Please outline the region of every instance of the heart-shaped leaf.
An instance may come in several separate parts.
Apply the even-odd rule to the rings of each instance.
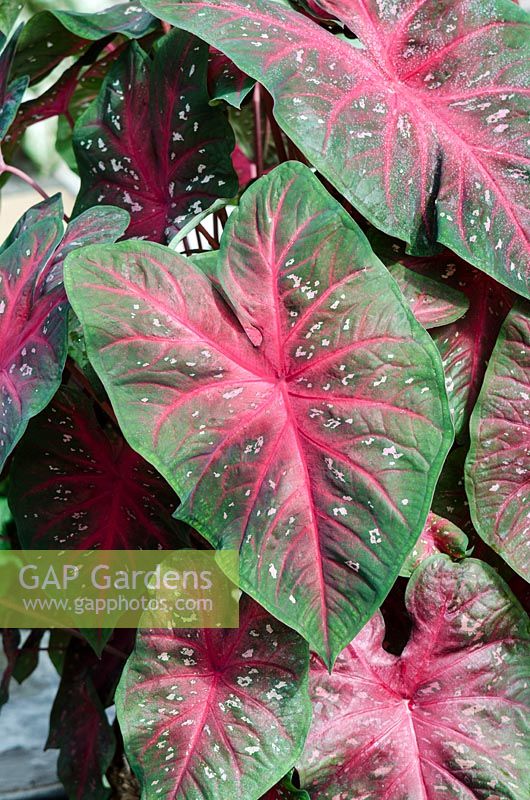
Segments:
[[[47,404],[59,386],[66,355],[66,330],[68,304],[62,281],[62,265],[65,254],[75,247],[91,242],[113,241],[122,234],[127,223],[127,214],[119,209],[99,208],[96,213],[89,211],[69,226],[63,238],[62,207],[60,197],[56,196],[33,207],[20,219],[0,252],[0,469],[25,430],[29,419],[41,411]]]
[[[58,774],[67,792],[69,800],[104,800],[109,797],[110,789],[104,777],[114,754],[116,744],[114,732],[106,716],[105,707],[111,704],[115,688],[132,645],[130,631],[119,631],[114,636],[111,647],[98,657],[80,640],[72,637],[63,657],[61,682],[51,711],[49,735],[46,748],[59,749]]]
[[[73,142],[82,182],[74,213],[102,202],[109,202],[124,208],[132,214],[128,235],[162,241],[172,237],[192,216],[209,207],[218,198],[232,197],[237,191],[237,179],[230,160],[234,139],[224,111],[210,106],[207,90],[208,47],[182,31],[174,30],[161,41],[152,61],[135,42],[108,72],[97,99],[76,123]]]
[[[359,37],[362,47],[334,35],[293,9],[287,0],[143,0],[144,6],[162,18],[196,34],[230,57],[240,69],[259,80],[274,96],[276,120],[313,164],[376,226],[408,242],[422,253],[437,240],[514,290],[530,297],[529,223],[530,185],[528,178],[527,108],[530,91],[530,17],[515,4],[497,0],[478,5],[474,0],[440,2],[436,0],[359,0],[318,2],[322,9],[337,17]]]
[[[475,559],[453,565],[447,556],[432,556],[417,569],[407,587],[406,604],[413,626],[411,637],[400,658],[383,650],[384,624],[378,613],[340,656],[332,676],[316,660],[311,671],[310,684],[314,707],[313,721],[302,760],[302,784],[319,800],[362,798],[369,800],[433,800],[478,798],[524,800],[528,797],[528,748],[530,700],[530,633],[527,616],[493,569]]]
[[[27,433],[18,449],[12,466],[9,502],[14,515],[21,544],[26,549],[43,549],[64,548],[113,550],[117,549],[158,548],[174,549],[181,544],[177,526],[171,516],[178,499],[154,469],[129,447],[112,427],[104,429],[98,424],[90,403],[81,392],[60,390],[45,411],[30,423]]]
[[[60,750],[57,767],[58,775],[68,794],[69,800],[106,800],[110,794],[110,789],[102,780],[112,760],[116,745],[114,733],[110,725],[92,679],[80,666],[76,661],[68,661],[51,713],[50,732],[46,747]]]
[[[144,800],[170,797],[174,800],[221,800],[226,797],[256,800],[291,768],[303,747],[311,716],[307,687],[308,652],[306,643],[295,633],[270,616],[249,598],[243,598],[240,608],[240,624],[238,630],[139,630],[135,649],[127,664],[116,695],[117,712],[130,762],[142,784]]]
[[[466,487],[473,521],[481,537],[509,563],[522,576],[530,581],[530,492],[529,439],[530,423],[528,408],[530,393],[530,309],[527,303],[522,301],[515,305],[504,323],[490,361],[482,389],[471,419],[471,445],[466,465]]]
[[[216,548],[240,549],[241,587],[286,623],[300,631],[329,664],[383,600],[423,526],[436,480],[452,437],[439,355],[428,335],[416,321],[385,268],[374,255],[361,231],[305,166],[287,162],[248,188],[225,229],[216,276],[249,338],[213,286],[198,268],[167,248],[133,241],[111,247],[86,249],[68,260],[68,294],[85,330],[88,355],[106,387],[126,439],[166,477],[183,501],[178,516],[198,529]]]
[[[431,258],[420,258],[407,255],[403,244],[390,239],[383,234],[376,234],[369,239],[375,251],[387,265],[405,295],[410,298],[410,285],[422,280],[437,281],[430,284],[429,304],[436,310],[437,305],[447,301],[446,291],[455,291],[467,298],[467,312],[461,299],[459,304],[465,313],[452,321],[446,318],[446,322],[453,322],[430,331],[442,357],[450,405],[456,434],[467,434],[467,424],[477,398],[499,330],[513,302],[514,295],[503,286],[447,251]],[[419,315],[417,305],[411,305],[419,321],[425,324]]]
[[[434,513],[429,512],[424,528],[417,542],[404,563],[399,575],[409,577],[416,568],[427,558],[436,553],[446,553],[454,559],[460,559],[467,555],[468,547],[468,537],[452,522]]]

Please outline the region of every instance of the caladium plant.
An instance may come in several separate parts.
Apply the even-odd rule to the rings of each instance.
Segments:
[[[239,628],[161,628],[149,614],[136,630],[121,630],[103,616],[94,628],[2,630],[0,705],[7,703],[11,687],[39,670],[45,650],[62,679],[51,711],[48,747],[58,749],[58,774],[70,800],[201,800],[530,800],[530,627],[530,524],[529,218],[530,19],[519,3],[498,0],[141,0],[87,13],[47,4],[17,27],[18,0],[6,0],[0,7],[0,183],[20,179],[45,199],[27,210],[0,247],[0,594],[18,548],[68,551],[118,549],[125,568],[141,549],[210,551],[232,581],[230,599],[239,599]],[[59,194],[50,197],[25,157],[25,130],[55,116],[57,153],[81,179],[69,221]]]

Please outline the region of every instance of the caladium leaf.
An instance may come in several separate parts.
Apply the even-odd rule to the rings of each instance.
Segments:
[[[10,81],[10,77],[18,40],[22,29],[22,25],[5,45],[5,37],[0,33],[0,141],[4,138],[16,115],[28,83],[28,77],[24,75]]]
[[[437,240],[514,290],[530,297],[528,146],[526,132],[530,73],[527,66],[530,53],[529,16],[513,3],[496,0],[478,7],[473,0],[440,4],[438,0],[400,0],[390,3],[373,0],[324,0],[317,5],[338,18],[360,38],[362,48],[334,35],[293,9],[286,0],[143,0],[144,6],[162,18],[196,34],[230,57],[240,69],[259,80],[273,94],[276,120],[305,155],[375,226],[412,244],[421,253]]]
[[[177,499],[172,491],[154,469],[129,447],[112,427],[105,429],[98,424],[90,402],[80,391],[60,390],[49,406],[31,423],[12,465],[9,501],[17,524],[17,530],[22,546],[28,549],[74,548],[79,549],[113,549],[158,548],[174,549],[181,544],[177,525],[171,516],[177,504]]]
[[[287,162],[249,187],[224,230],[216,277],[247,335],[204,274],[178,254],[154,244],[128,242],[111,247],[86,249],[67,260],[68,294],[85,330],[88,354],[106,388],[127,441],[166,477],[183,501],[178,516],[198,529],[215,548],[239,548],[241,587],[286,623],[300,631],[329,664],[383,600],[423,526],[438,473],[452,438],[440,360],[432,341],[413,316],[386,269],[373,254],[362,232],[305,166]]]
[[[0,708],[8,702],[10,685],[11,681],[18,657],[21,638],[20,633],[18,629],[2,629],[1,634],[3,651],[5,658],[5,664],[0,679]]]
[[[62,205],[60,197],[56,196],[30,209],[19,221],[0,251],[0,435],[0,469],[25,431],[28,421],[45,407],[59,386],[65,359],[68,303],[62,282],[62,266],[64,257],[73,247],[92,242],[114,241],[126,228],[127,216],[124,211],[107,207],[88,212],[69,225],[63,239]]]
[[[14,62],[14,71],[16,75],[30,75],[32,83],[38,81],[47,75],[65,58],[79,53],[86,49],[91,42],[104,39],[115,34],[120,34],[130,39],[141,38],[155,31],[159,25],[153,16],[137,5],[120,3],[99,12],[92,13],[46,10],[33,15],[26,24],[21,35]]]
[[[416,568],[427,558],[436,553],[446,553],[454,559],[460,559],[468,555],[468,538],[465,533],[452,522],[431,512],[429,512],[424,528],[417,542],[404,563],[399,575],[409,577]]]
[[[132,214],[128,235],[163,241],[171,237],[195,214],[209,207],[218,198],[235,196],[238,186],[229,155],[235,142],[223,109],[210,107],[206,84],[208,47],[182,31],[175,30],[164,36],[152,61],[135,42],[108,72],[96,101],[76,123],[73,142],[82,182],[74,214],[102,202],[110,202],[127,209]]]
[[[513,302],[514,295],[506,288],[452,254],[446,251],[433,258],[414,258],[405,253],[404,245],[390,239],[382,234],[369,237],[374,250],[385,262],[406,296],[410,296],[410,282],[436,278],[436,284],[431,285],[432,297],[439,296],[439,302],[447,299],[444,290],[439,290],[441,281],[445,290],[463,292],[468,301],[468,310],[451,324],[432,330],[431,334],[441,354],[456,435],[467,434],[467,424],[481,386],[489,359],[502,324]],[[423,321],[418,315],[417,306],[413,306],[413,311],[424,325]]]
[[[482,389],[471,419],[471,445],[466,464],[466,486],[473,522],[481,537],[495,550],[522,576],[530,581],[530,512],[529,427],[527,405],[530,394],[530,308],[526,302],[520,301],[510,312],[502,328],[490,361]]]
[[[174,800],[216,800],[239,797],[249,800],[257,800],[289,770],[300,753],[308,730],[311,714],[307,687],[308,651],[306,643],[294,632],[276,620],[246,596],[240,604],[240,629],[139,630],[135,649],[126,666],[116,694],[117,711],[129,760],[142,785],[144,800],[170,797]]]
[[[110,794],[110,789],[103,779],[113,757],[116,745],[114,733],[105,713],[105,705],[109,704],[127,656],[128,648],[121,659],[117,655],[123,639],[126,645],[130,632],[118,633],[112,653],[105,652],[100,661],[80,639],[71,639],[64,659],[61,682],[52,708],[47,748],[59,749],[58,774],[67,792],[69,800],[105,800]]]
[[[313,721],[301,764],[302,785],[319,800],[354,797],[369,800],[441,800],[445,798],[506,798],[524,800],[528,797],[528,745],[529,737],[530,633],[527,616],[492,567],[473,559],[454,565],[447,556],[432,556],[415,571],[407,588],[406,605],[413,624],[411,637],[400,657],[383,651],[384,623],[378,613],[340,656],[332,676],[316,660],[311,671],[310,684],[314,707]]]
[[[213,48],[209,55],[208,76],[208,84],[211,100],[222,100],[239,109],[256,82],[242,72],[223,54]]]
[[[15,23],[23,6],[23,0],[3,0],[0,9],[0,33],[6,36],[9,34]]]
[[[444,326],[461,318],[469,308],[469,300],[461,291],[444,281],[444,271],[438,259],[419,259],[406,255],[403,244],[375,231],[369,235],[370,244],[386,266],[408,301],[415,316],[426,329]]]

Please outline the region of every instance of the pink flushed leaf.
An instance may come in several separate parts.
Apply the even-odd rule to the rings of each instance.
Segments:
[[[400,658],[383,651],[384,623],[378,613],[340,656],[332,676],[316,659],[309,677],[314,710],[312,726],[301,763],[302,784],[317,800],[437,800],[479,798],[486,800],[527,800],[528,792],[528,746],[530,710],[530,634],[527,616],[493,569],[476,559],[453,565],[447,556],[432,556],[417,569],[407,587],[406,604],[413,626],[411,636]]]
[[[62,282],[62,263],[65,253],[73,247],[92,242],[114,241],[124,230],[125,212],[107,207],[88,212],[69,226],[63,238],[62,208],[61,198],[57,195],[28,210],[19,221],[0,250],[0,469],[26,429],[28,421],[45,407],[59,386],[66,355],[66,336],[68,303]],[[93,225],[101,215],[106,215],[105,224]]]
[[[440,261],[436,259],[421,259],[406,255],[403,244],[377,232],[373,232],[368,236],[373,249],[385,264],[407,300],[416,318],[426,329],[430,329],[447,325],[461,318],[469,308],[469,300],[460,290],[444,281]]]
[[[371,242],[376,252],[385,262],[407,297],[411,278],[393,272],[397,269],[405,270],[407,276],[413,271],[419,279],[434,278],[442,282],[447,289],[456,290],[468,298],[468,310],[459,318],[450,324],[431,330],[431,334],[442,356],[452,416],[457,436],[467,433],[467,424],[482,384],[488,362],[502,324],[513,302],[514,295],[506,288],[447,251],[433,258],[415,258],[406,254],[401,243],[393,242],[383,235],[371,236]],[[432,287],[433,295],[437,291]]]
[[[305,166],[287,162],[248,188],[223,234],[217,278],[247,335],[206,277],[189,261],[161,246],[131,242],[105,248],[86,249],[66,260],[68,293],[85,332],[89,358],[104,383],[127,440],[168,479],[183,502],[178,515],[202,532],[216,548],[239,548],[241,587],[286,623],[300,631],[329,664],[381,603],[423,526],[438,474],[452,437],[439,355],[359,229]]]
[[[75,549],[109,549],[161,548],[172,549],[182,546],[177,524],[171,516],[178,502],[172,490],[150,465],[126,444],[121,436],[111,427],[104,429],[98,423],[90,403],[81,392],[61,389],[44,412],[31,422],[26,435],[18,449],[12,466],[9,502],[17,525],[17,532],[22,545],[30,549],[49,549],[65,547]]]
[[[129,759],[142,784],[144,800],[167,798],[174,800],[219,800],[224,797],[256,800],[288,771],[301,752],[312,714],[307,689],[308,652],[306,643],[294,632],[283,625],[248,598],[243,598],[240,608],[240,624],[238,630],[139,630],[135,649],[127,664],[116,694],[117,712]]]
[[[529,230],[530,188],[527,113],[530,90],[530,28],[528,15],[516,5],[499,0],[479,4],[474,0],[398,0],[389,3],[376,0],[318,0],[321,8],[343,21],[361,39],[362,49],[335,35],[293,9],[286,0],[144,0],[145,7],[164,19],[198,35],[232,59],[246,73],[258,79],[273,95],[278,123],[320,172],[377,227],[411,243],[421,253],[437,240],[521,294],[530,295]]]
[[[530,581],[530,472],[529,463],[530,451],[528,405],[530,394],[530,310],[526,302],[520,301],[510,312],[502,328],[490,361],[482,389],[471,419],[471,445],[466,464],[466,487],[473,521],[481,537],[509,563],[522,576]]]
[[[82,184],[75,208],[75,213],[102,202],[108,202],[126,209],[132,215],[128,235],[162,242],[174,235],[192,216],[209,207],[216,199],[235,196],[238,187],[230,156],[235,141],[224,110],[210,107],[206,84],[208,57],[207,46],[183,32],[175,30],[165,36],[159,45],[152,61],[137,44],[133,43],[110,70],[95,101],[77,122],[73,138]]]
[[[409,577],[416,568],[428,557],[437,553],[446,553],[454,559],[460,559],[468,555],[468,536],[449,520],[439,516],[435,513],[429,512],[424,528],[416,544],[409,554],[400,572],[401,577]]]

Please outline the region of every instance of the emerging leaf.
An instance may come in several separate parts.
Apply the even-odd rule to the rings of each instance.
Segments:
[[[530,396],[530,309],[528,303],[522,301],[514,306],[501,329],[471,421],[471,446],[466,464],[466,485],[473,522],[481,537],[509,563],[511,568],[530,581],[530,500],[528,489],[530,478],[528,400]]]
[[[120,435],[111,427],[104,429],[98,424],[90,403],[82,392],[61,389],[46,410],[33,421],[17,451],[12,467],[9,502],[17,524],[17,532],[23,547],[29,549],[48,549],[59,548],[112,550],[116,549],[157,548],[176,549],[181,543],[177,526],[171,515],[177,503],[175,495],[156,471],[125,443]]]
[[[383,651],[384,623],[378,613],[340,656],[332,676],[315,659],[310,682],[315,711],[302,762],[302,784],[318,799],[344,798],[438,800],[474,797],[526,800],[528,793],[528,763],[530,655],[528,617],[492,568],[474,559],[453,565],[447,556],[432,556],[417,569],[408,585],[406,601],[413,625],[411,637],[400,658]]]
[[[237,179],[229,158],[235,142],[223,109],[209,106],[207,83],[208,47],[193,37],[176,30],[169,33],[161,42],[152,61],[136,43],[132,44],[107,74],[97,99],[76,123],[73,141],[82,182],[74,214],[102,202],[109,202],[124,208],[132,215],[128,235],[161,242],[173,236],[192,216],[209,207],[218,198],[233,197],[237,192]]]
[[[162,18],[197,35],[227,55],[244,72],[259,80],[273,96],[278,123],[322,174],[377,227],[410,243],[417,252],[427,252],[437,240],[517,292],[530,296],[528,143],[527,117],[530,82],[530,27],[528,15],[514,3],[445,0],[394,0],[320,0],[319,7],[338,18],[359,37],[362,47],[333,34],[293,9],[287,0],[143,0],[144,6]]]
[[[62,267],[64,256],[73,248],[91,242],[113,241],[122,234],[127,220],[127,214],[119,209],[103,208],[87,212],[68,227],[63,239],[62,204],[58,195],[33,207],[21,218],[0,250],[0,469],[24,432],[29,420],[45,407],[59,386],[66,355],[66,333],[68,304],[62,281]],[[105,224],[100,223],[104,216]]]
[[[436,553],[446,553],[454,559],[460,559],[466,556],[468,547],[468,537],[452,522],[429,511],[426,523],[418,541],[408,556],[400,572],[402,577],[409,577],[418,566],[427,558]]]
[[[270,616],[249,598],[243,598],[240,610],[239,630],[139,630],[135,649],[126,667],[116,695],[117,710],[129,759],[143,786],[142,799],[172,798],[176,800],[220,800],[224,798],[242,798],[256,800],[291,768],[303,746],[311,716],[307,687],[308,652],[306,643],[295,633]]]
[[[68,260],[68,294],[85,330],[88,354],[108,392],[125,436],[169,481],[183,501],[178,516],[198,529],[214,547],[240,549],[241,587],[290,626],[300,631],[329,664],[381,603],[423,527],[435,483],[452,438],[440,359],[427,333],[417,323],[386,269],[373,254],[363,234],[305,166],[286,163],[250,187],[224,232],[216,276],[239,321],[201,270],[172,251],[152,244],[129,242],[111,247],[86,249]]]
[[[290,776],[288,776],[270,789],[260,800],[310,800],[309,796],[306,791],[298,789],[293,785]]]

